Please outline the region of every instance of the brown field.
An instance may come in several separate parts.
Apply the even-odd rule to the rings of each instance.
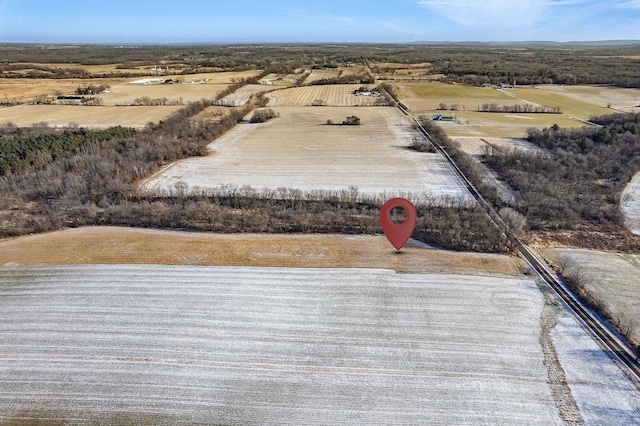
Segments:
[[[275,74],[273,73],[266,76],[259,80],[259,83],[264,85],[271,86],[276,86],[285,87],[293,85],[296,83],[298,79],[302,77],[303,73],[295,74]]]
[[[331,79],[339,77],[341,72],[337,68],[332,70],[313,70],[309,76],[303,83],[308,84],[315,81],[326,79]]]
[[[154,99],[163,98],[167,98],[169,102],[180,101],[184,104],[189,102],[198,101],[204,98],[209,99],[215,98],[217,94],[228,88],[228,84],[145,84],[132,84],[128,83],[124,84],[113,85],[110,89],[110,93],[104,93],[97,96],[103,99],[104,105],[133,105],[136,98],[147,97]]]
[[[208,84],[229,84],[238,82],[243,79],[257,76],[262,72],[259,70],[248,70],[250,71],[226,72],[211,72],[207,73],[167,75],[162,77],[164,79],[176,79],[184,81],[195,81],[205,79],[209,79]]]
[[[18,106],[0,109],[0,126],[10,122],[18,126],[29,126],[40,123],[46,123],[50,126],[59,127],[65,127],[72,123],[85,127],[103,128],[120,125],[130,127],[143,127],[150,122],[158,122],[182,107],[174,106],[160,106],[148,107],[142,106],[126,107],[104,106],[76,106],[54,105],[22,105]]]
[[[65,63],[29,63],[27,64],[17,64],[20,65],[34,65],[34,67],[60,68],[63,69],[81,69],[93,74],[107,74],[111,73],[130,74],[143,74],[152,76],[159,73],[150,70],[151,66],[145,67],[141,67],[122,69],[115,68],[120,64],[89,65]]]
[[[627,112],[640,112],[640,89],[625,88],[621,88],[610,86],[579,86],[543,85],[537,87],[544,90],[564,95],[564,96],[602,107],[606,107],[610,106],[611,109]]]
[[[384,236],[304,235],[228,234],[212,234],[111,227],[87,227],[0,241],[0,265],[148,264],[179,265],[321,268],[372,268],[414,272],[515,275],[521,274],[522,265],[519,259],[511,256],[453,252],[426,248],[421,243],[410,241],[398,255]]]
[[[228,115],[233,111],[237,109],[235,108],[226,107],[220,106],[212,106],[206,108],[201,112],[192,117],[191,116],[191,120],[196,122],[202,120],[211,122],[221,120],[219,119]]]
[[[379,79],[384,80],[401,81],[405,82],[414,81],[426,81],[439,79],[442,75],[429,74],[431,70],[431,64],[429,63],[408,64],[394,63],[375,63],[370,65],[372,71]]]
[[[42,96],[52,97],[65,94],[74,93],[78,87],[85,86],[89,84],[96,85],[110,85],[112,86],[125,83],[127,79],[93,79],[89,80],[75,79],[32,79],[28,78],[22,79],[0,79],[0,102],[14,100],[21,103],[33,102],[37,97]]]
[[[275,88],[272,86],[257,84],[253,85],[251,84],[247,84],[237,90],[233,93],[220,100],[224,105],[237,106],[241,106],[246,104],[249,100],[252,95],[256,94],[271,91]]]
[[[310,106],[317,100],[323,101],[329,106],[371,106],[382,100],[382,98],[373,96],[356,96],[352,93],[362,85],[352,84],[350,85],[327,85],[292,88],[276,91],[266,96],[270,99],[270,106]]]
[[[242,123],[209,146],[212,155],[187,159],[173,164],[140,185],[144,190],[166,194],[179,184],[189,189],[204,188],[215,189],[224,185],[249,186],[258,189],[296,188],[304,192],[323,191],[347,191],[352,187],[369,196],[409,194],[437,201],[450,198],[468,200],[470,196],[455,174],[440,155],[412,151],[407,148],[417,134],[412,128],[408,119],[395,108],[389,107],[350,108],[338,107],[277,107],[273,109],[281,115],[263,124]],[[349,115],[356,115],[362,119],[361,126],[326,125],[328,119],[339,123]]]

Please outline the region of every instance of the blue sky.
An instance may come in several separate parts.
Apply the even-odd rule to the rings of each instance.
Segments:
[[[104,0],[99,2],[74,0],[58,1],[22,0],[0,0],[0,42],[101,43],[274,42],[393,42],[426,41],[524,41],[528,40],[579,41],[623,39],[640,39],[640,0],[615,0],[603,1],[581,0],[370,0],[287,0],[265,1],[241,0],[215,1],[184,0],[167,2],[143,0],[138,1]]]

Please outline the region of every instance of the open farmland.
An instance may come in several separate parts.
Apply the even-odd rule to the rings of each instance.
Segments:
[[[11,122],[19,126],[30,126],[36,123],[45,123],[50,126],[67,126],[72,123],[85,127],[103,128],[120,125],[130,127],[143,127],[150,122],[158,122],[178,110],[180,106],[155,106],[151,107],[145,106],[118,107],[112,106],[75,106],[53,105],[21,105],[16,107],[0,108],[0,125]]]
[[[14,101],[20,103],[26,103],[35,101],[39,97],[55,97],[59,95],[74,93],[78,87],[89,84],[96,85],[114,85],[126,83],[127,79],[93,79],[89,80],[73,79],[44,79],[0,78],[0,102]]]
[[[275,108],[281,116],[266,123],[258,124],[242,123],[210,146],[212,156],[193,158],[176,163],[148,180],[142,187],[149,191],[166,192],[179,183],[190,188],[216,188],[223,185],[250,186],[259,189],[295,188],[305,191],[347,190],[354,186],[362,193],[370,195],[408,193],[439,199],[445,197],[470,199],[470,195],[440,155],[414,152],[407,148],[416,134],[407,118],[394,108],[384,107],[357,108],[311,107]],[[347,116],[355,114],[362,119],[362,126],[326,125],[327,119],[339,123]]]
[[[351,84],[349,85],[326,85],[292,88],[276,91],[268,95],[270,102],[270,106],[308,106],[313,105],[315,101],[320,101],[329,106],[370,106],[385,100],[381,97],[377,96],[358,96],[354,95],[354,91],[363,85]]]
[[[279,74],[271,73],[259,80],[259,84],[270,86],[279,86],[283,87],[290,86],[294,85],[298,79],[302,78],[304,71],[303,73],[293,74]]]
[[[209,84],[227,84],[236,83],[242,80],[253,77],[257,77],[261,72],[260,70],[251,70],[247,71],[214,72],[203,73],[166,75],[161,78],[166,79],[170,79],[188,81],[195,81],[207,79]]]
[[[115,85],[109,89],[110,93],[102,93],[97,96],[102,98],[104,105],[133,105],[136,99],[147,97],[154,99],[166,98],[170,102],[181,102],[185,104],[189,102],[198,101],[204,98],[209,99],[215,98],[217,94],[225,90],[229,86],[226,84],[164,84],[160,83],[152,84],[133,84],[130,83]]]
[[[518,258],[500,255],[458,252],[439,250],[425,250],[425,245],[412,240],[404,247],[402,256],[389,256],[394,251],[384,236],[260,234],[219,234],[184,232],[115,227],[85,227],[0,241],[0,265],[16,265],[146,264],[209,266],[224,266],[346,268],[382,268],[400,271],[514,276],[519,275],[523,267]]]
[[[607,107],[624,112],[636,112],[640,111],[640,89],[614,87],[612,86],[576,86],[554,85],[544,85],[536,87],[543,90],[561,94],[567,97],[576,99],[576,100],[603,107]],[[613,113],[614,111],[608,112]]]
[[[150,70],[151,66],[143,67],[143,66],[132,68],[118,68],[119,64],[112,64],[90,65],[66,63],[21,63],[12,65],[30,66],[34,69],[43,67],[46,68],[54,68],[78,70],[83,70],[93,75],[114,74],[159,75],[159,72]],[[20,71],[11,71],[15,73]]]
[[[407,106],[412,112],[417,113],[429,111],[435,111],[442,102],[450,108],[456,105],[459,111],[476,111],[480,105],[487,103],[494,103],[500,106],[505,105],[525,104],[529,103],[510,96],[489,87],[476,87],[457,84],[450,84],[435,82],[429,83],[406,83],[394,85],[398,96],[401,102]]]
[[[539,128],[550,127],[557,123],[562,128],[583,127],[585,123],[577,119],[571,118],[563,114],[523,114],[486,113],[471,111],[449,111],[446,115],[453,115],[457,118],[455,123],[439,123],[448,135],[452,137],[480,137],[503,138],[523,138],[528,128]],[[441,111],[426,112],[427,117],[433,114],[441,114]]]
[[[54,418],[91,420],[110,415],[133,416],[139,425],[153,423],[155,415],[167,422],[196,423],[278,423],[403,422],[424,423],[560,424],[538,341],[542,298],[532,281],[474,276],[403,274],[371,269],[197,268],[147,266],[0,268],[0,359],[0,376],[4,391],[0,397],[0,419],[28,409],[46,413]]]
[[[544,255],[554,263],[564,265],[568,274],[580,274],[583,278],[585,288],[592,293],[595,299],[602,301],[613,316],[618,318],[621,324],[632,323],[631,336],[636,342],[640,342],[640,293],[640,256],[632,254],[609,253],[600,251],[581,249],[560,248],[543,250]]]
[[[331,69],[329,70],[312,70],[311,74],[307,78],[304,82],[305,84],[309,84],[316,81],[327,79],[334,79],[339,77],[341,73],[339,69]]]
[[[540,149],[524,140],[516,138],[490,138],[468,137],[451,138],[460,144],[461,149],[466,153],[472,156],[480,156],[485,154],[486,150],[491,148],[514,149],[520,149],[530,151],[535,151]]]
[[[252,85],[248,84],[240,88],[233,93],[226,96],[227,97],[222,98],[220,102],[225,105],[236,106],[241,106],[246,104],[249,100],[251,96],[257,94],[270,91],[274,89],[272,86],[269,86],[257,84]]]
[[[559,107],[564,114],[584,120],[588,120],[593,116],[614,114],[614,111],[608,108],[557,93],[541,89],[533,88],[525,88],[520,87],[508,90],[520,98],[534,103],[540,105],[551,107]]]
[[[626,226],[635,234],[640,235],[640,173],[638,173],[627,186],[622,194],[621,205],[621,210],[625,217]]]
[[[96,265],[64,266],[0,267],[0,377],[5,391],[0,396],[0,419],[35,415],[53,419],[151,424],[166,423],[309,424],[363,423],[500,424],[561,424],[565,420],[604,414],[622,424],[638,421],[637,391],[606,357],[579,352],[585,335],[571,318],[562,318],[563,329],[553,332],[554,340],[562,342],[560,361],[594,371],[588,382],[569,375],[567,384],[551,372],[554,351],[545,351],[539,342],[549,340],[549,328],[540,320],[550,314],[534,281],[511,277],[438,274],[401,274],[379,269],[318,269]],[[574,385],[581,388],[575,400],[570,390]]]

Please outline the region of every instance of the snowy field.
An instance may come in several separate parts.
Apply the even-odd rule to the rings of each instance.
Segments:
[[[4,268],[0,270],[0,380],[4,391],[0,396],[0,411],[5,417],[28,407],[81,419],[110,413],[160,415],[167,419],[211,423],[271,423],[406,422],[423,423],[559,424],[538,342],[541,296],[533,283],[519,280],[465,276],[402,274],[370,269],[193,268],[152,266]]]
[[[304,191],[333,191],[348,190],[353,185],[362,193],[375,196],[384,193],[394,195],[410,193],[435,199],[450,198],[472,200],[459,179],[440,155],[412,151],[407,148],[418,134],[411,128],[410,123],[398,110],[388,107],[348,108],[332,107],[285,107],[275,109],[281,116],[262,124],[241,124],[210,145],[211,156],[192,158],[174,164],[144,183],[141,188],[152,191],[169,191],[179,182],[189,188],[217,188],[223,185],[250,186],[259,189],[295,188]],[[340,124],[348,115],[356,115],[362,119],[361,126],[326,125],[328,119]]]
[[[638,173],[627,186],[624,191],[622,196],[621,209],[622,212],[625,217],[626,226],[635,234],[640,235],[640,173]]]
[[[554,398],[540,341],[543,296],[530,280],[460,275],[397,274],[389,270],[139,266],[70,266],[62,267],[4,267],[0,269],[0,414],[0,419],[42,414],[52,418],[130,422],[137,424],[213,423],[246,424],[426,423],[431,424],[563,424],[556,405],[565,403]],[[610,372],[609,386],[617,386],[617,392],[598,395],[599,411],[618,415],[608,419],[638,419],[637,395],[623,379]],[[588,408],[592,395],[597,394],[598,370],[609,361],[582,357],[580,365],[595,370],[594,385],[581,380],[578,404]],[[580,358],[580,352],[568,348],[570,358]],[[571,335],[563,332],[559,338],[574,341]]]

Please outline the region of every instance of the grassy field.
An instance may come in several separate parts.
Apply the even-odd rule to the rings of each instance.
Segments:
[[[269,95],[270,103],[271,106],[310,106],[316,101],[321,101],[330,106],[370,106],[375,104],[382,100],[382,97],[370,96],[355,96],[353,92],[363,85],[350,84],[352,85],[326,85],[292,88],[276,91]]]
[[[212,156],[188,159],[177,163],[144,183],[142,187],[151,191],[167,191],[180,182],[190,187],[213,188],[223,185],[250,186],[258,189],[265,188],[276,189],[282,187],[296,188],[304,191],[347,190],[354,185],[362,193],[373,195],[406,193],[419,194],[437,200],[447,197],[468,199],[469,194],[441,156],[436,154],[418,153],[407,148],[416,135],[407,118],[394,108],[386,107],[352,108],[328,107],[274,108],[281,116],[263,124],[241,124],[211,145]],[[361,126],[326,125],[328,119],[340,124],[349,115],[356,115],[362,119]]]
[[[640,342],[640,286],[640,256],[632,254],[623,254],[602,252],[593,250],[579,249],[560,248],[556,249],[547,249],[542,251],[547,258],[556,263],[561,259],[565,259],[564,263],[568,265],[567,269],[569,273],[579,273],[584,276],[585,287],[593,294],[595,298],[603,302],[614,315],[619,318],[622,324],[630,322],[634,324],[632,335],[636,342]]]
[[[523,138],[528,128],[539,128],[550,127],[555,124],[565,128],[580,127],[586,125],[581,121],[562,114],[514,114],[492,113],[483,113],[472,111],[447,112],[447,114],[456,116],[456,123],[441,123],[443,128],[450,137],[484,137],[507,138]],[[426,111],[427,116],[443,112],[433,111]]]
[[[460,275],[400,274],[377,269],[214,268],[113,265],[82,267],[0,267],[0,377],[4,391],[0,396],[0,419],[34,407],[52,412],[54,418],[89,420],[108,414],[159,416],[181,423],[233,424],[386,423],[402,422],[448,424],[471,423],[560,424],[539,344],[542,297],[531,280]],[[155,423],[140,417],[139,424]]]
[[[16,107],[0,108],[0,126],[10,122],[20,126],[30,126],[37,123],[45,123],[50,126],[67,126],[72,123],[85,127],[101,128],[114,126],[143,127],[150,122],[158,122],[182,107],[176,106],[156,106],[150,107],[140,106],[126,107],[104,106],[75,106],[53,105],[21,105]]]
[[[640,235],[640,172],[632,180],[625,189],[622,196],[621,209],[625,217],[625,221],[628,228],[634,233]]]
[[[448,84],[436,82],[429,83],[411,83],[395,84],[397,94],[401,102],[407,106],[414,113],[418,113],[426,111],[433,111],[437,109],[440,103],[444,103],[449,107],[456,105],[459,111],[476,111],[481,104],[488,103],[495,103],[499,105],[506,105],[525,104],[526,102],[500,92],[492,88],[477,87],[455,84]]]
[[[614,110],[591,103],[583,101],[557,93],[542,89],[528,88],[518,88],[514,89],[509,89],[510,92],[523,99],[540,105],[561,108],[563,113],[585,120],[587,120],[595,115],[606,115],[615,113]]]
[[[573,99],[602,107],[611,107],[611,109],[627,112],[640,112],[640,89],[625,88],[621,88],[610,86],[571,86],[545,85],[543,86],[538,86],[539,89],[560,94]],[[612,110],[610,113],[616,112]]]
[[[87,227],[0,241],[0,265],[17,265],[146,264],[220,266],[346,268],[381,268],[407,272],[454,273],[472,275],[519,276],[523,266],[518,258],[500,255],[426,250],[424,244],[411,241],[404,247],[402,256],[391,255],[394,250],[384,236],[304,235],[231,234],[227,235],[111,227]]]

